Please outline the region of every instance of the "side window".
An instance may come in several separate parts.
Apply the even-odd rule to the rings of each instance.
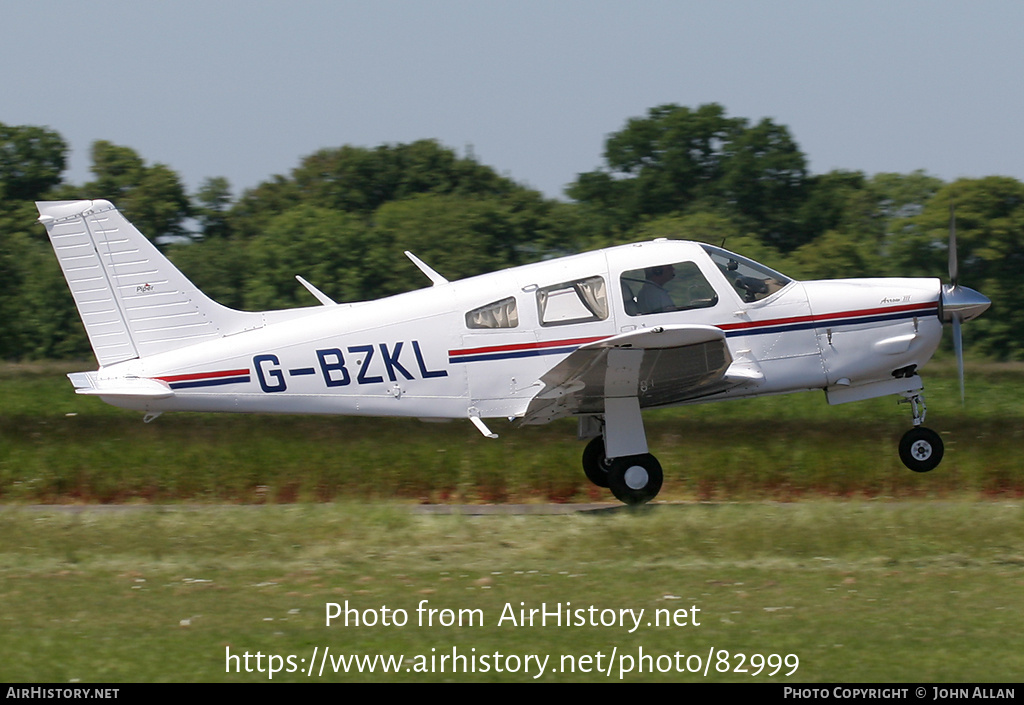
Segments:
[[[466,326],[471,329],[492,329],[513,328],[517,327],[519,323],[516,299],[509,297],[469,311],[466,315]]]
[[[606,282],[601,276],[595,276],[574,281],[566,282],[538,289],[536,294],[540,322],[542,326],[553,326],[601,320],[605,320],[609,313]]]
[[[681,262],[654,266],[624,272],[620,279],[626,313],[633,316],[712,307],[718,303],[718,295],[694,262]]]

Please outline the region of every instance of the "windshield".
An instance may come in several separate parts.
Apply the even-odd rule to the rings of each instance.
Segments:
[[[749,303],[762,300],[789,284],[792,280],[788,277],[757,262],[720,248],[704,244],[703,247],[745,301]]]

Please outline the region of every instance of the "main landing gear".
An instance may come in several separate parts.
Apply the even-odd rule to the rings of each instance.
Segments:
[[[583,469],[589,481],[598,487],[610,489],[616,498],[628,505],[639,505],[651,501],[659,493],[663,483],[663,473],[659,461],[647,451],[638,405],[634,409],[619,410],[618,424],[608,424],[606,420],[596,416],[580,418],[580,438],[589,440],[582,457]],[[923,394],[918,391],[905,393],[902,401],[911,405],[914,427],[905,433],[899,444],[899,455],[903,463],[912,471],[922,473],[931,471],[940,464],[944,453],[943,441],[936,432],[923,426],[926,410]],[[619,448],[620,456],[609,458],[605,452],[610,430],[614,448]],[[612,405],[606,402],[608,411],[615,411]]]
[[[918,392],[905,395],[905,402],[911,403],[914,427],[905,433],[899,444],[899,453],[901,461],[912,471],[922,473],[930,471],[937,467],[942,460],[944,449],[942,440],[936,432],[922,425],[925,419],[926,411],[923,395]]]
[[[627,505],[639,505],[652,500],[660,491],[663,481],[663,473],[659,462],[651,453],[645,453],[610,459],[606,457],[603,436],[598,436],[591,439],[583,453],[583,469],[588,479],[596,486],[610,489],[615,497]]]

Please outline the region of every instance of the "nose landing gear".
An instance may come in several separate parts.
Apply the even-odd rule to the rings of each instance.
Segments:
[[[916,427],[905,433],[900,442],[899,449],[899,454],[902,461],[911,471],[922,473],[934,469],[941,461],[944,449],[941,439],[935,431],[924,427]]]
[[[899,444],[899,456],[904,465],[914,472],[924,473],[932,470],[940,464],[944,451],[943,443],[939,435],[934,431],[923,426],[926,410],[923,394],[917,392],[907,394],[903,401],[910,403],[912,410],[914,427],[905,433]]]

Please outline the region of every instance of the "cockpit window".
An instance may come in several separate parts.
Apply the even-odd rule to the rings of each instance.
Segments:
[[[750,303],[762,300],[789,284],[792,280],[784,275],[761,264],[728,251],[709,245],[702,245],[746,303]]]
[[[516,299],[509,297],[469,311],[466,315],[466,326],[471,329],[489,329],[512,328],[517,327],[519,322]]]
[[[604,280],[600,275],[544,287],[536,291],[539,319],[542,326],[553,326],[601,320],[608,318],[607,288]]]
[[[718,296],[694,262],[679,262],[626,271],[621,276],[620,281],[626,313],[631,316],[638,316],[675,311],[712,307],[718,303]]]

